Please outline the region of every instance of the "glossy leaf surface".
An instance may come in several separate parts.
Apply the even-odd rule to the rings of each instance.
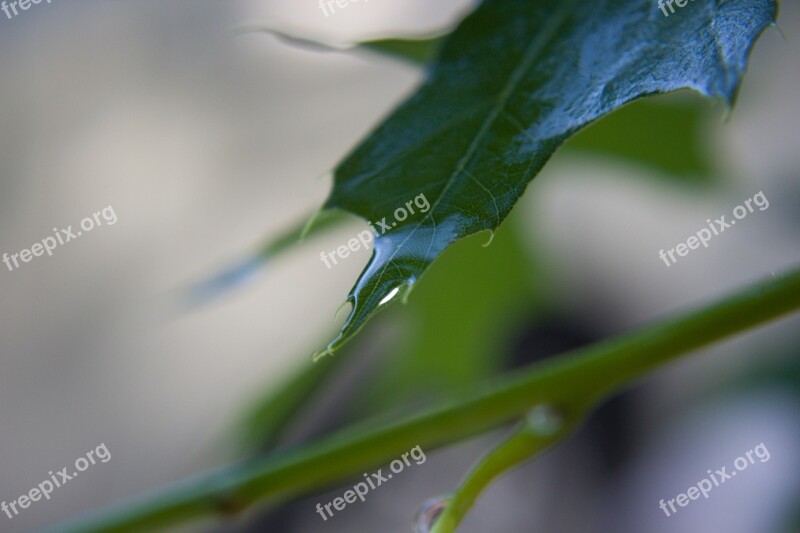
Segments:
[[[571,135],[594,120],[639,97],[687,88],[732,104],[745,69],[747,56],[756,38],[777,17],[777,4],[771,0],[694,1],[667,18],[654,2],[638,0],[599,0],[593,3],[559,0],[487,0],[449,36],[420,89],[383,122],[336,170],[333,190],[324,207],[345,209],[385,228],[376,238],[373,256],[348,296],[353,307],[340,333],[322,354],[330,353],[353,336],[378,308],[408,291],[434,259],[456,240],[484,230],[492,231],[504,220],[529,183],[556,150]],[[431,207],[399,221],[398,211],[423,194]]]

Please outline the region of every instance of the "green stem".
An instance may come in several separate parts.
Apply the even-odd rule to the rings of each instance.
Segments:
[[[234,512],[261,500],[276,503],[318,491],[353,478],[396,457],[414,446],[429,450],[479,434],[519,417],[538,404],[566,404],[584,399],[587,404],[618,389],[635,378],[681,355],[800,309],[800,269],[784,277],[771,279],[712,305],[677,319],[668,320],[626,336],[573,352],[501,379],[457,401],[383,427],[355,426],[315,442],[259,460],[224,468],[146,497],[134,503],[124,503],[68,524],[62,524],[51,530],[63,533],[145,531],[207,515]]]
[[[535,456],[540,454],[572,432],[584,418],[584,413],[589,409],[582,407],[566,410],[560,407],[556,411],[560,416],[558,426],[551,431],[545,430],[530,423],[525,424],[510,437],[481,459],[464,480],[444,509],[441,515],[435,521],[430,533],[454,533],[459,524],[473,506],[480,494],[499,476]]]

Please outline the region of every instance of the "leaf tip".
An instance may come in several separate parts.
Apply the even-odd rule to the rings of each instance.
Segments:
[[[311,231],[314,225],[317,221],[321,214],[325,209],[324,205],[314,212],[305,225],[301,231],[298,240],[298,242],[302,243]]]
[[[312,355],[312,359],[313,363],[317,363],[326,356],[333,355],[334,351],[330,346],[323,350],[316,352]]]

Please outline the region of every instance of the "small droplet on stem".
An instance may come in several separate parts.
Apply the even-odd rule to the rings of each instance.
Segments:
[[[436,521],[453,498],[450,494],[431,498],[425,501],[418,509],[415,514],[413,525],[414,525],[414,533],[429,533],[433,527]]]
[[[529,412],[526,418],[526,422],[529,429],[541,435],[548,436],[552,435],[559,431],[562,427],[564,422],[562,414],[556,409],[549,405],[543,404],[535,407]]]

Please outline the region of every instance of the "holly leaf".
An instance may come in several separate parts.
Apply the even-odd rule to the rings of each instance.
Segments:
[[[419,90],[389,116],[335,169],[333,189],[323,208],[347,210],[370,221],[376,229],[373,255],[346,299],[353,306],[338,335],[315,359],[333,352],[358,332],[369,318],[391,300],[406,295],[428,266],[452,243],[471,234],[498,228],[533,178],[562,143],[578,130],[629,102],[647,96],[686,88],[733,105],[754,40],[778,17],[775,0],[696,0],[665,15],[654,0],[597,0],[590,4],[573,0],[486,0],[448,37]]]

